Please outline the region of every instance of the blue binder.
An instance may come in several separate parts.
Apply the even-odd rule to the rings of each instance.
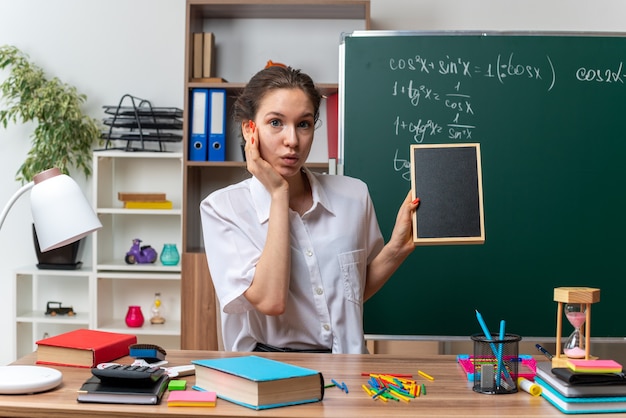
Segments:
[[[209,97],[209,89],[194,88],[191,93],[191,107],[190,130],[190,136],[188,158],[191,161],[208,161],[208,135]]]
[[[210,109],[209,128],[209,138],[208,161],[225,161],[226,119],[226,90],[213,88],[209,90],[209,105]]]

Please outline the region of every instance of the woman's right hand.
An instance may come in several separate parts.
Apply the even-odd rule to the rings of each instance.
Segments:
[[[259,131],[253,121],[249,121],[244,127],[245,150],[247,170],[263,184],[270,194],[288,185],[286,180],[261,156],[260,149]]]

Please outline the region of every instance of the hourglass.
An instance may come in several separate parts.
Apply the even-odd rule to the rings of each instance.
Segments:
[[[585,340],[583,336],[583,325],[586,319],[586,305],[581,303],[567,303],[564,308],[566,317],[569,322],[574,328],[574,330],[567,340],[563,348],[563,352],[568,358],[575,359],[580,359],[585,358],[586,354],[585,347],[586,347]]]
[[[584,358],[585,360],[596,358],[589,355],[590,345],[590,332],[591,304],[600,301],[600,289],[584,287],[561,287],[554,289],[554,301],[558,302],[557,317],[556,344],[556,354],[553,358],[552,363],[552,367],[567,367],[567,360],[570,358]],[[565,315],[569,322],[574,328],[574,330],[563,347],[561,352],[562,320]],[[562,311],[565,307],[565,313]]]
[[[150,320],[151,324],[161,324],[165,323],[165,319],[161,315],[161,296],[160,292],[156,292],[158,293],[155,293],[154,300],[151,309],[152,316]]]

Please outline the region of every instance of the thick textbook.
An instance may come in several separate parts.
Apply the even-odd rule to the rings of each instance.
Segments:
[[[603,384],[571,384],[560,378],[552,372],[552,366],[551,362],[537,362],[536,377],[539,377],[544,383],[549,385],[556,391],[565,397],[596,397],[619,396],[626,396],[626,384],[615,384],[611,383]],[[564,368],[563,367],[562,371],[566,371],[570,369]],[[554,369],[558,371],[560,369]]]
[[[593,413],[611,413],[626,412],[626,396],[610,397],[566,397],[557,391],[550,385],[537,376],[534,381],[542,387],[542,396],[563,413],[568,414]]]
[[[107,362],[129,355],[129,346],[136,343],[137,339],[135,335],[116,333],[87,329],[79,329],[43,339],[36,342],[37,346],[36,355],[38,364],[43,364],[91,368],[100,363]]]
[[[253,409],[266,409],[291,405],[321,401],[324,395],[324,380],[321,372],[262,357],[251,355],[247,356],[197,360],[191,361],[196,367],[196,387],[201,390],[216,392],[219,398]]]
[[[78,392],[77,402],[100,403],[131,404],[158,404],[167,388],[170,378],[165,374],[151,386],[130,386],[110,385],[101,383],[100,379],[94,376],[85,381]]]

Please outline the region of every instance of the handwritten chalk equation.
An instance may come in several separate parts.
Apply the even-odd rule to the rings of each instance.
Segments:
[[[411,180],[411,172],[410,167],[411,169],[410,161],[406,159],[398,158],[398,149],[396,149],[393,161],[393,167],[394,171],[399,173],[403,179],[410,182]]]
[[[397,80],[394,83],[392,89],[392,96],[403,96],[405,95],[409,98],[411,105],[418,107],[422,100],[436,102],[441,100],[441,94],[426,85],[422,84],[416,87],[413,80],[410,80],[407,85],[399,84]]]
[[[584,82],[590,82],[613,83],[618,82],[623,84],[626,74],[623,74],[623,64],[621,61],[614,70],[608,68],[604,69],[580,67],[576,72],[576,80]]]
[[[475,75],[483,75],[484,77],[496,79],[503,85],[507,79],[516,78],[525,78],[533,81],[548,82],[548,92],[553,88],[556,82],[556,72],[550,56],[546,55],[546,63],[540,64],[532,64],[517,60],[513,52],[506,55],[498,54],[492,62],[482,66],[473,64],[470,60],[466,60],[460,57],[451,57],[447,54],[444,59],[432,60],[418,54],[412,57],[399,58],[393,57],[388,60],[390,71],[414,71],[423,74],[435,74],[447,76],[458,76],[471,78]]]
[[[413,107],[424,106],[427,102],[432,106],[439,106],[445,108],[451,116],[447,123],[440,123],[427,118],[423,118],[418,114],[414,120],[406,120],[397,115],[393,123],[395,136],[399,136],[404,133],[409,133],[413,142],[422,143],[425,139],[439,136],[447,132],[447,140],[471,140],[473,130],[477,127],[470,123],[475,114],[471,96],[461,92],[461,82],[457,82],[453,87],[451,93],[440,93],[423,84],[417,88],[412,79],[404,84],[396,80],[392,83],[391,95],[401,98],[405,97]]]

